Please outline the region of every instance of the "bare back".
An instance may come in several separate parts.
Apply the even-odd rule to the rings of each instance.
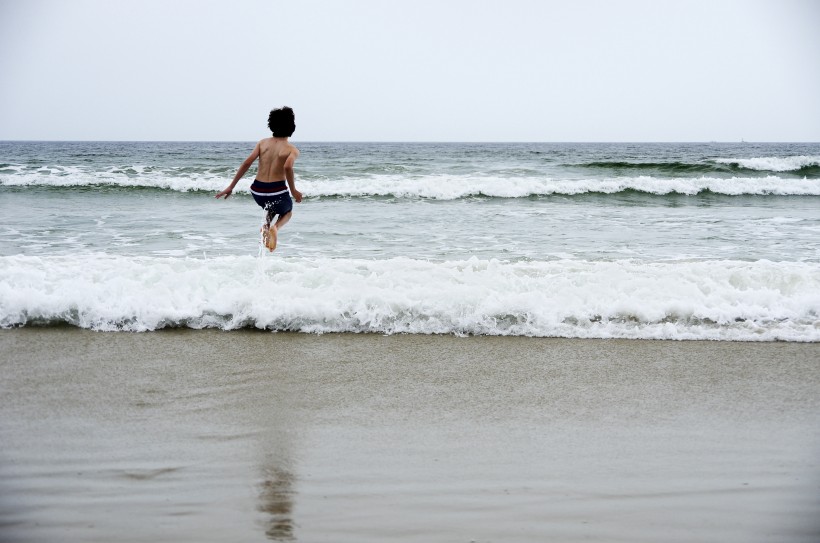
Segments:
[[[298,155],[296,148],[285,139],[272,137],[260,140],[258,144],[259,152],[259,159],[258,172],[256,177],[259,181],[268,182],[282,181],[286,179],[286,164],[289,158],[293,155]],[[291,163],[295,160],[294,156]]]
[[[256,181],[270,183],[282,181],[286,181],[290,194],[298,203],[302,201],[302,193],[295,188],[294,171],[294,164],[299,155],[298,149],[288,142],[287,138],[270,137],[259,141],[251,153],[242,163],[233,180],[227,188],[217,194],[216,198],[228,198],[232,193],[235,186],[257,159],[259,163]]]

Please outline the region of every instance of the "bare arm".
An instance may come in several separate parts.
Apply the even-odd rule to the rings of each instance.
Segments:
[[[295,187],[294,169],[293,171],[294,164],[299,155],[299,151],[294,147],[291,153],[286,160],[284,167],[286,179],[291,193],[296,201],[298,203],[302,201],[302,194]]]
[[[238,182],[244,175],[252,165],[255,160],[260,156],[260,145],[258,142],[257,144],[252,152],[241,164],[233,180],[227,188],[217,194],[216,197],[218,199],[222,197],[226,199],[231,195],[234,188]]]

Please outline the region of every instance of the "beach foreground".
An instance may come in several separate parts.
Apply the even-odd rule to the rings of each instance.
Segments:
[[[0,331],[0,541],[331,541],[335,542],[540,541],[820,541],[820,344],[589,340],[401,335],[310,335],[253,331],[173,330],[142,334],[93,332],[71,328],[27,328]]]

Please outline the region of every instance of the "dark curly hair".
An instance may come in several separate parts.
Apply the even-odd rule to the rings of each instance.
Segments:
[[[274,137],[290,137],[295,130],[295,116],[292,108],[285,106],[284,107],[271,110],[268,119],[268,127],[272,132]]]

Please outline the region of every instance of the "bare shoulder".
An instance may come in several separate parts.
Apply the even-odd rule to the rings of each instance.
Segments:
[[[293,144],[287,143],[284,147],[282,151],[282,154],[287,156],[291,156],[298,157],[299,153],[299,151]]]
[[[268,140],[267,138],[262,138],[264,139],[259,140],[256,145],[254,151],[258,153],[260,153],[265,152],[268,148],[269,147]]]

